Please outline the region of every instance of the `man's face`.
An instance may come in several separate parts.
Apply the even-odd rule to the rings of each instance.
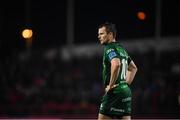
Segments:
[[[101,44],[104,44],[109,42],[109,35],[106,31],[106,28],[104,27],[100,28],[99,27],[98,34],[98,38]]]

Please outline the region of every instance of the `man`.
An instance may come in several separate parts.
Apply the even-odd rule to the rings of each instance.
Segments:
[[[126,119],[130,120],[131,118],[131,91],[129,87],[133,80],[137,71],[137,68],[135,64],[123,47],[115,40],[116,34],[116,29],[114,24],[110,23],[107,23],[100,25],[98,31],[98,38],[101,44],[104,45],[103,64],[103,80],[105,87],[105,94],[102,99],[102,101],[99,112],[98,119],[98,120],[107,119],[111,119],[115,118],[122,119]]]

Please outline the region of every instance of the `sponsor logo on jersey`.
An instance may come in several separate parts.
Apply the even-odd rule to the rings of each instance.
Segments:
[[[109,53],[108,56],[110,60],[114,57],[118,55],[113,51]]]
[[[125,112],[125,110],[124,109],[120,109],[112,107],[111,106],[110,111],[121,112]]]
[[[127,97],[127,98],[122,99],[122,103],[123,102],[131,101],[131,97]]]

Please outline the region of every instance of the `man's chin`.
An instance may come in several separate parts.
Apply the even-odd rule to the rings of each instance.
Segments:
[[[106,43],[104,42],[100,42],[101,45],[106,45]]]
[[[103,45],[105,43],[103,41],[99,41],[101,42],[99,43]]]

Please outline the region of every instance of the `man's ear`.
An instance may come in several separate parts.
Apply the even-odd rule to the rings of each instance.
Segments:
[[[108,34],[113,37],[113,33],[111,32],[108,33]]]
[[[113,36],[113,33],[111,32],[109,32],[109,35]]]

